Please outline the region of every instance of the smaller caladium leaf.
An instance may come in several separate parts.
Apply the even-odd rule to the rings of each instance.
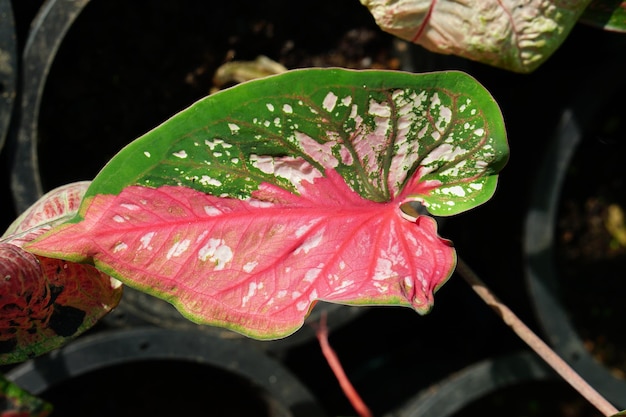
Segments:
[[[98,320],[118,304],[121,296],[121,284],[90,266],[34,255],[14,245],[7,243],[0,243],[0,276],[4,277],[0,285],[0,364],[20,362],[57,348],[94,325]]]
[[[0,240],[10,240],[12,244],[19,246],[34,239],[49,230],[55,225],[62,223],[75,216],[80,206],[82,199],[90,184],[88,181],[82,181],[61,186],[50,191],[43,196],[25,211],[9,226]]]
[[[512,71],[526,73],[534,70],[556,51],[566,38],[590,0],[556,1],[542,1],[536,0],[523,2],[491,0],[464,2],[448,0],[399,0],[395,1],[381,0],[360,0],[369,9],[381,29],[401,38],[420,45],[433,52],[456,55]]]
[[[52,228],[56,224],[74,217],[89,183],[75,183],[58,188],[45,195],[12,224],[0,242],[0,276],[4,277],[0,285],[0,363],[13,363],[22,361],[59,347],[89,328],[118,304],[121,297],[122,287],[120,282],[109,277],[91,266],[35,255],[25,251],[21,247]]]
[[[41,399],[34,396],[8,380],[2,375],[0,375],[0,417],[47,417],[52,411],[52,405]]]

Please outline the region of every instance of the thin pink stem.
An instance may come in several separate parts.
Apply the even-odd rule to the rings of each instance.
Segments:
[[[612,416],[618,413],[617,409],[592,387],[573,369],[514,314],[506,305],[499,301],[474,272],[469,267],[466,263],[459,258],[458,260],[457,271],[480,297],[499,314],[503,321],[549,365],[564,379],[585,398],[602,413],[607,417]]]
[[[326,315],[324,311],[320,320],[319,328],[317,329],[316,334],[322,350],[322,352],[334,374],[346,396],[360,417],[371,417],[373,416],[371,412],[347,377],[338,357],[336,353],[332,348],[328,340],[328,330],[326,322]]]

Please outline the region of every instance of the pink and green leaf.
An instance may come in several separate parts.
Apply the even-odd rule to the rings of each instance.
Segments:
[[[197,322],[225,326],[254,337],[265,339],[286,336],[299,328],[316,300],[353,304],[386,304],[408,306],[423,314],[432,308],[433,293],[450,277],[456,263],[451,243],[438,237],[434,219],[416,214],[414,202],[419,202],[435,215],[453,215],[488,201],[495,189],[498,173],[509,157],[501,113],[490,95],[473,78],[458,72],[424,74],[330,69],[297,70],[244,84],[205,98],[127,146],[95,177],[77,217],[27,247],[32,252],[89,263],[132,286],[173,302],[187,317]]]
[[[0,284],[0,360],[2,364],[20,362],[59,347],[92,326],[119,302],[122,289],[120,283],[89,265],[79,264],[32,254],[20,247],[49,230],[56,224],[75,216],[88,183],[75,183],[55,189],[43,197],[14,222],[0,242],[0,276],[4,277]]]

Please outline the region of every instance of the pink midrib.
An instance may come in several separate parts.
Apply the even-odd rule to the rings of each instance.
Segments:
[[[425,17],[416,34],[412,40],[410,40],[414,43],[418,43],[417,42],[422,35],[425,29],[429,22],[437,0],[432,0],[429,8]]]

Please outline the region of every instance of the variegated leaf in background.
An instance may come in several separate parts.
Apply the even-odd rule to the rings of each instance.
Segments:
[[[550,57],[564,41],[582,13],[591,0],[569,0],[565,1],[553,0],[505,1],[485,0],[464,2],[448,0],[360,0],[369,9],[381,29],[408,41],[418,44],[433,52],[456,55],[512,71],[524,73],[532,72]]]

